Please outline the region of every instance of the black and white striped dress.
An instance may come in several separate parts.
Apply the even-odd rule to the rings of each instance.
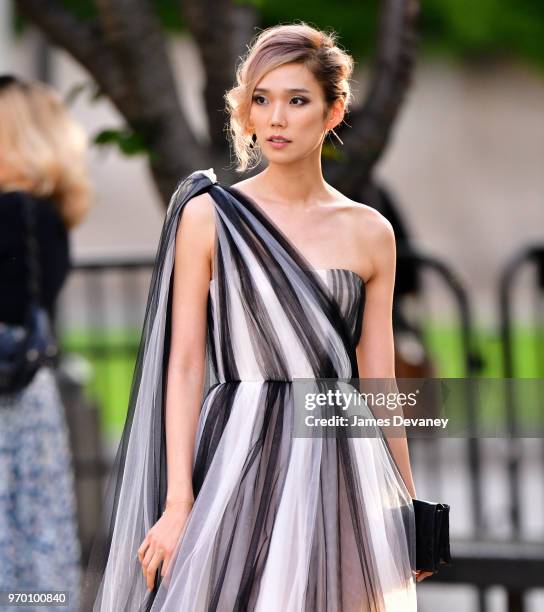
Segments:
[[[365,283],[355,272],[342,268],[313,270],[289,240],[256,203],[236,189],[218,184],[212,169],[195,172],[181,182],[170,203],[157,255],[127,421],[110,483],[111,507],[102,536],[110,543],[94,555],[87,574],[86,597],[90,609],[110,612],[141,610],[184,612],[232,611],[291,612],[414,611],[416,606],[413,509],[411,499],[382,437],[301,435],[300,404],[295,400],[297,379],[319,389],[317,380],[349,380],[358,376],[355,348],[361,333],[365,299]],[[193,484],[195,502],[165,578],[157,577],[154,591],[148,593],[136,553],[146,534],[159,517],[166,492],[164,425],[164,383],[169,345],[171,310],[171,284],[176,227],[186,201],[206,190],[214,200],[216,224],[214,275],[209,288],[206,357],[207,375],[193,458]]]

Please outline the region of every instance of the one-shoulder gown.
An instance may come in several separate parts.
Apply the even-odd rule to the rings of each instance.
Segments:
[[[415,533],[412,500],[382,436],[298,436],[295,426],[300,420],[294,389],[297,380],[352,379],[358,376],[355,348],[361,334],[365,300],[365,281],[353,271],[341,268],[313,270],[299,251],[254,201],[235,188],[219,184],[212,169],[196,171],[180,182],[170,202],[158,250],[126,422],[107,493],[106,513],[87,572],[85,602],[88,609],[104,611],[223,612],[410,612],[417,609],[414,570]],[[193,456],[194,504],[165,578],[157,574],[154,591],[148,593],[136,553],[146,534],[161,515],[166,493],[164,402],[170,335],[173,259],[177,227],[185,204],[195,195],[208,192],[214,203],[216,226],[214,276],[210,283],[207,310],[206,379]]]

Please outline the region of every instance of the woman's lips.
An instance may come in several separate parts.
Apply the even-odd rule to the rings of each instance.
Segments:
[[[268,143],[275,149],[281,149],[285,147],[289,144],[290,144],[290,141],[277,141],[267,140]]]

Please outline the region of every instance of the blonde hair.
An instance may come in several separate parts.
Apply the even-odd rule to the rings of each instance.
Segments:
[[[236,171],[241,172],[254,167],[259,163],[261,154],[259,147],[251,147],[252,137],[247,128],[254,88],[264,74],[281,65],[294,62],[303,64],[310,70],[322,88],[328,112],[333,103],[339,98],[344,98],[344,106],[346,113],[351,99],[350,78],[353,72],[354,58],[336,45],[336,34],[332,31],[321,31],[303,22],[291,24],[280,24],[263,30],[248,47],[248,51],[241,60],[236,70],[236,85],[226,92],[225,97],[229,121],[227,129],[238,163]]]
[[[0,77],[0,152],[2,169],[0,179],[0,187],[4,190],[25,190],[39,197],[49,197],[55,204],[67,228],[72,228],[82,220],[90,207],[90,187],[85,156],[87,148],[87,138],[82,128],[71,116],[59,95],[49,85],[36,81],[25,81],[8,75]]]

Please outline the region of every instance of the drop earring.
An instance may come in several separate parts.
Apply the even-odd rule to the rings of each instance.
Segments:
[[[252,142],[249,143],[249,147],[252,148],[254,148],[257,138],[255,133],[253,133],[252,138]]]
[[[330,134],[332,132],[337,139],[342,145],[344,144],[343,142],[333,129],[332,129],[327,132]]]

